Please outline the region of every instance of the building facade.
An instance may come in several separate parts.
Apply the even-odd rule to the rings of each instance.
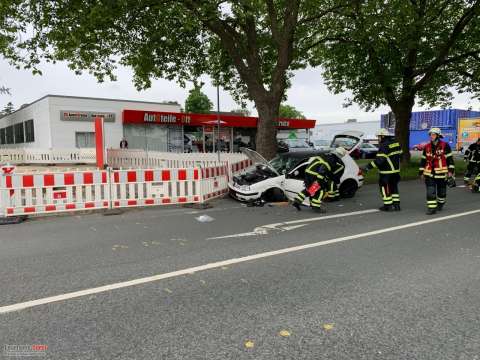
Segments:
[[[47,95],[0,119],[0,147],[7,148],[18,148],[65,149],[89,147],[94,147],[94,118],[99,116],[104,118],[105,136],[105,143],[107,147],[118,147],[123,135],[123,110],[128,109],[138,109],[152,111],[180,111],[180,105],[137,101],[53,95]]]
[[[360,122],[356,121],[349,121],[341,123],[321,124],[317,124],[312,133],[312,140],[332,140],[334,136],[344,131],[353,130],[360,131],[364,133],[364,139],[369,140],[375,139],[375,134],[380,127],[380,121],[364,121]]]
[[[56,149],[89,148],[95,147],[94,119],[101,116],[104,120],[105,147],[110,148],[118,148],[122,138],[127,139],[129,149],[141,149],[153,151],[168,151],[172,152],[195,151],[205,152],[216,151],[236,151],[243,146],[254,147],[258,118],[222,113],[218,119],[217,114],[183,114],[179,104],[67,96],[47,95],[0,119],[0,148],[23,148]],[[309,130],[315,126],[315,120],[295,119],[279,119],[277,125],[279,138],[286,137],[308,138]]]

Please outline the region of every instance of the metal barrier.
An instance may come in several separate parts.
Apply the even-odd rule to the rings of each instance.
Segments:
[[[96,156],[95,149],[86,148],[84,149],[46,149],[24,148],[17,149],[0,149],[0,163],[21,164],[72,164],[76,163],[95,164],[96,160]]]
[[[10,216],[49,213],[93,209],[103,209],[109,207],[109,196],[108,175],[107,171],[96,171],[32,174],[5,174],[1,176],[0,187],[0,209],[4,216]]]
[[[32,173],[5,173],[0,175],[0,217],[68,212],[83,210],[129,207],[137,207],[175,204],[200,203],[224,195],[228,190],[228,169],[226,165],[220,166],[199,168],[163,169],[106,170],[66,172]]]

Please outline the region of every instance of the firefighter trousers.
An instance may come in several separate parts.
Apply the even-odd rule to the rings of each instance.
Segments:
[[[380,192],[384,205],[389,206],[393,204],[400,204],[400,198],[398,185],[400,181],[400,174],[379,174],[379,184]]]
[[[311,184],[307,185],[305,189],[298,193],[295,200],[301,203],[303,203],[307,196],[310,200],[310,204],[312,208],[320,208],[321,206],[322,201],[325,195],[325,189],[327,188],[327,184],[323,182],[319,182],[320,186],[316,193],[312,196],[307,190]]]
[[[444,205],[446,201],[447,187],[446,178],[436,178],[428,176],[425,176],[427,207],[430,209],[437,209],[439,204]]]
[[[340,199],[340,192],[338,189],[337,183],[334,181],[330,181],[330,182],[328,185],[327,199],[330,201],[335,201]]]
[[[471,177],[476,175],[478,171],[478,167],[477,169],[478,164],[475,162],[469,161],[467,167],[464,178],[464,181],[468,182],[469,180],[470,182]]]

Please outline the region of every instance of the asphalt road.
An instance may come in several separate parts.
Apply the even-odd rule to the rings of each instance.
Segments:
[[[366,186],[352,199],[328,205],[328,213],[322,216],[306,210],[298,212],[287,206],[249,208],[228,199],[216,201],[212,209],[159,208],[129,211],[116,217],[98,214],[43,218],[0,228],[0,345],[46,344],[48,348],[44,354],[47,359],[454,359],[480,359],[480,238],[478,227],[480,197],[462,188],[450,189],[446,209],[433,217],[425,215],[424,186],[419,182],[401,183],[402,212],[385,214],[374,210],[380,205],[376,186]],[[212,222],[199,222],[196,217],[210,215]],[[45,303],[39,305],[23,303],[46,298]],[[118,290],[106,285],[124,283]],[[155,279],[138,280],[161,274]],[[1,353],[5,359],[17,358]],[[10,305],[18,307],[6,313]],[[85,290],[75,297],[71,293]],[[191,268],[214,263],[204,268]]]

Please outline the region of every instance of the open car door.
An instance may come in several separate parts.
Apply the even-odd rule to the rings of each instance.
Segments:
[[[360,131],[352,130],[350,131],[344,131],[334,136],[331,144],[331,148],[334,149],[340,146],[345,148],[348,152],[350,154],[357,149],[358,149],[363,142],[364,133]]]
[[[307,158],[302,161],[292,170],[286,173],[284,183],[283,185],[285,194],[288,199],[293,201],[295,198],[298,192],[302,191],[304,188],[305,171],[309,163],[311,158]],[[303,204],[308,205],[309,200],[308,201],[308,197]]]

